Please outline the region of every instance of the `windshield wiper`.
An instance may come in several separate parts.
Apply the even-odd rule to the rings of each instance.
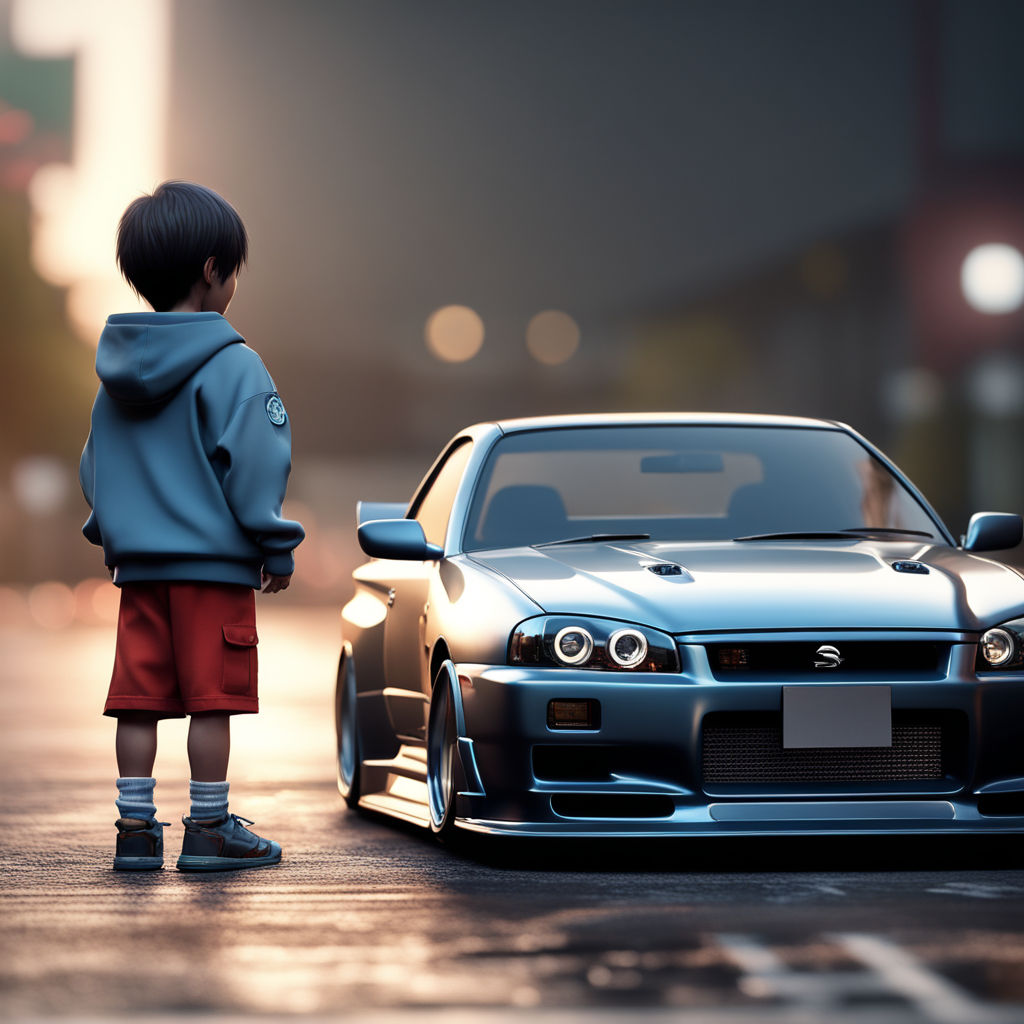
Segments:
[[[745,536],[734,538],[735,542],[785,540],[814,540],[841,539],[848,540],[885,535],[910,536],[933,538],[933,534],[922,531],[880,527],[878,528],[860,527],[846,529],[839,531],[805,531],[770,533]]]
[[[536,543],[530,546],[537,547],[554,545],[625,540],[643,540],[650,539],[650,534],[645,533],[617,534],[607,533],[603,534],[595,534]]]
[[[845,529],[841,532],[848,534],[871,536],[881,534],[907,536],[914,536],[928,538],[935,537],[932,533],[924,531],[882,527],[859,527]]]
[[[849,540],[854,539],[849,533],[841,531],[797,531],[793,532],[780,532],[743,536],[732,539],[736,542],[782,540],[825,539],[840,539]]]

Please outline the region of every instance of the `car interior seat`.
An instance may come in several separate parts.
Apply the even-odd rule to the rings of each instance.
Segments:
[[[568,518],[562,497],[553,487],[542,485],[509,485],[498,490],[489,501],[479,533],[481,541],[488,547],[505,547],[520,546],[566,538],[568,534]]]
[[[759,482],[745,485],[738,488],[731,498],[728,507],[728,516],[733,536],[741,536],[792,530],[797,528],[795,520],[802,517],[799,509],[794,508],[795,503],[792,496],[785,493],[780,494],[778,487]]]
[[[729,502],[728,515],[733,536],[755,535],[764,533],[833,530],[848,525],[843,513],[845,504],[841,495],[834,490],[808,487],[805,481],[797,476],[782,482],[777,480],[772,484],[763,482],[744,485],[736,490]]]

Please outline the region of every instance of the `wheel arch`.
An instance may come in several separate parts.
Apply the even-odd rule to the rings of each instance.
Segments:
[[[429,685],[432,687],[442,664],[447,660],[453,660],[450,649],[447,642],[443,636],[437,639],[434,644],[429,663],[428,674]]]

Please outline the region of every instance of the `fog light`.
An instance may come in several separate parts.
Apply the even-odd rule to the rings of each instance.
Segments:
[[[593,650],[594,643],[591,635],[585,628],[569,626],[559,631],[555,637],[554,646],[555,653],[558,660],[567,665],[577,665],[586,662]]]
[[[598,701],[589,699],[577,700],[556,699],[549,702],[547,713],[547,723],[549,728],[556,729],[595,729],[600,727],[600,705]]]
[[[640,631],[633,629],[622,629],[612,634],[608,641],[607,647],[608,655],[613,662],[623,668],[630,668],[639,664],[646,658],[648,650],[648,644],[645,636]]]
[[[981,638],[980,647],[982,656],[987,664],[993,667],[997,667],[1005,664],[1012,659],[1015,653],[1015,646],[1013,638],[1006,630],[997,628],[986,631]]]

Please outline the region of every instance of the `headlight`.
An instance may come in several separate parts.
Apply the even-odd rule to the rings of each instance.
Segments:
[[[1016,620],[988,630],[980,638],[976,663],[976,669],[981,672],[995,670],[1018,670],[1024,667],[1024,620]]]
[[[556,634],[553,646],[555,655],[557,659],[567,665],[577,665],[585,663],[591,655],[594,645],[593,637],[584,627],[569,626],[562,629]]]
[[[647,627],[589,617],[543,616],[527,620],[518,626],[512,635],[509,646],[509,663],[515,665],[532,665],[554,667],[576,667],[612,671],[679,672],[679,662],[675,644],[670,636]]]
[[[628,628],[616,631],[608,640],[607,649],[608,656],[617,665],[624,668],[632,668],[639,664],[645,659],[648,652],[648,643],[643,633],[636,629]]]

